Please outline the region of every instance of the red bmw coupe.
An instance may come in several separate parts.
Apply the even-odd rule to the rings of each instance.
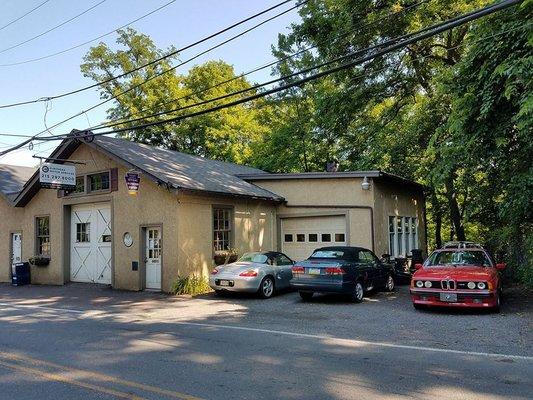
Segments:
[[[476,308],[489,308],[499,311],[502,288],[499,270],[505,269],[505,264],[496,264],[482,246],[471,242],[451,242],[445,244],[442,249],[438,249],[431,254],[424,263],[415,265],[416,271],[412,278],[410,292],[414,307],[418,309],[430,306],[465,307]]]

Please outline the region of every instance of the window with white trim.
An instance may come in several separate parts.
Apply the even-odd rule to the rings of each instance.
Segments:
[[[419,248],[418,243],[418,218],[414,217],[389,216],[389,252],[392,257],[404,257],[410,254],[413,249]]]
[[[41,217],[37,217],[35,221],[36,221],[36,250],[38,256],[50,257],[51,252],[50,245],[50,230],[49,228],[50,224],[50,220],[49,216],[45,216]]]
[[[215,251],[219,251],[228,250],[231,248],[231,239],[232,225],[231,220],[232,210],[228,208],[213,208],[213,246]]]

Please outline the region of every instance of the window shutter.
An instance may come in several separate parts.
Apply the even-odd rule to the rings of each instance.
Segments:
[[[59,189],[61,190],[57,190],[57,198],[61,198],[65,196],[65,190]]]
[[[118,168],[112,168],[110,171],[110,190],[113,191],[117,191],[118,189]]]

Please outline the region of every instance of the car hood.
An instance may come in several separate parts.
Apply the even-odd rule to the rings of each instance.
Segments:
[[[440,279],[468,280],[474,280],[472,281],[488,279],[492,274],[492,269],[484,267],[469,266],[467,267],[428,267],[430,268],[425,267],[415,272],[412,279],[442,280]]]
[[[255,263],[251,262],[235,262],[225,265],[221,265],[215,268],[219,271],[219,274],[237,274],[251,269],[268,267],[264,264]]]

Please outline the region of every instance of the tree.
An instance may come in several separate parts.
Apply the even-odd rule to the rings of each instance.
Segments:
[[[176,55],[123,77],[101,85],[101,99],[108,99],[121,93],[107,111],[109,120],[125,122],[118,127],[128,127],[145,122],[158,121],[220,104],[220,101],[134,122],[126,122],[132,118],[136,118],[191,105],[239,90],[250,88],[250,84],[244,77],[237,77],[232,66],[222,61],[211,61],[201,65],[194,66],[187,75],[180,75],[175,70],[162,74],[172,67],[172,62],[177,59]],[[166,124],[139,130],[126,131],[120,135],[131,140],[216,159],[241,163],[249,162],[252,155],[252,147],[263,138],[266,129],[261,123],[261,109],[264,105],[259,100],[173,124]],[[100,82],[154,60],[174,50],[172,47],[164,51],[157,48],[149,37],[129,28],[118,32],[117,43],[123,48],[115,51],[103,43],[91,48],[85,57],[80,69],[84,75]],[[217,87],[212,87],[225,81],[231,81]],[[249,95],[255,93],[251,91],[244,95]],[[239,99],[237,95],[230,100]]]

